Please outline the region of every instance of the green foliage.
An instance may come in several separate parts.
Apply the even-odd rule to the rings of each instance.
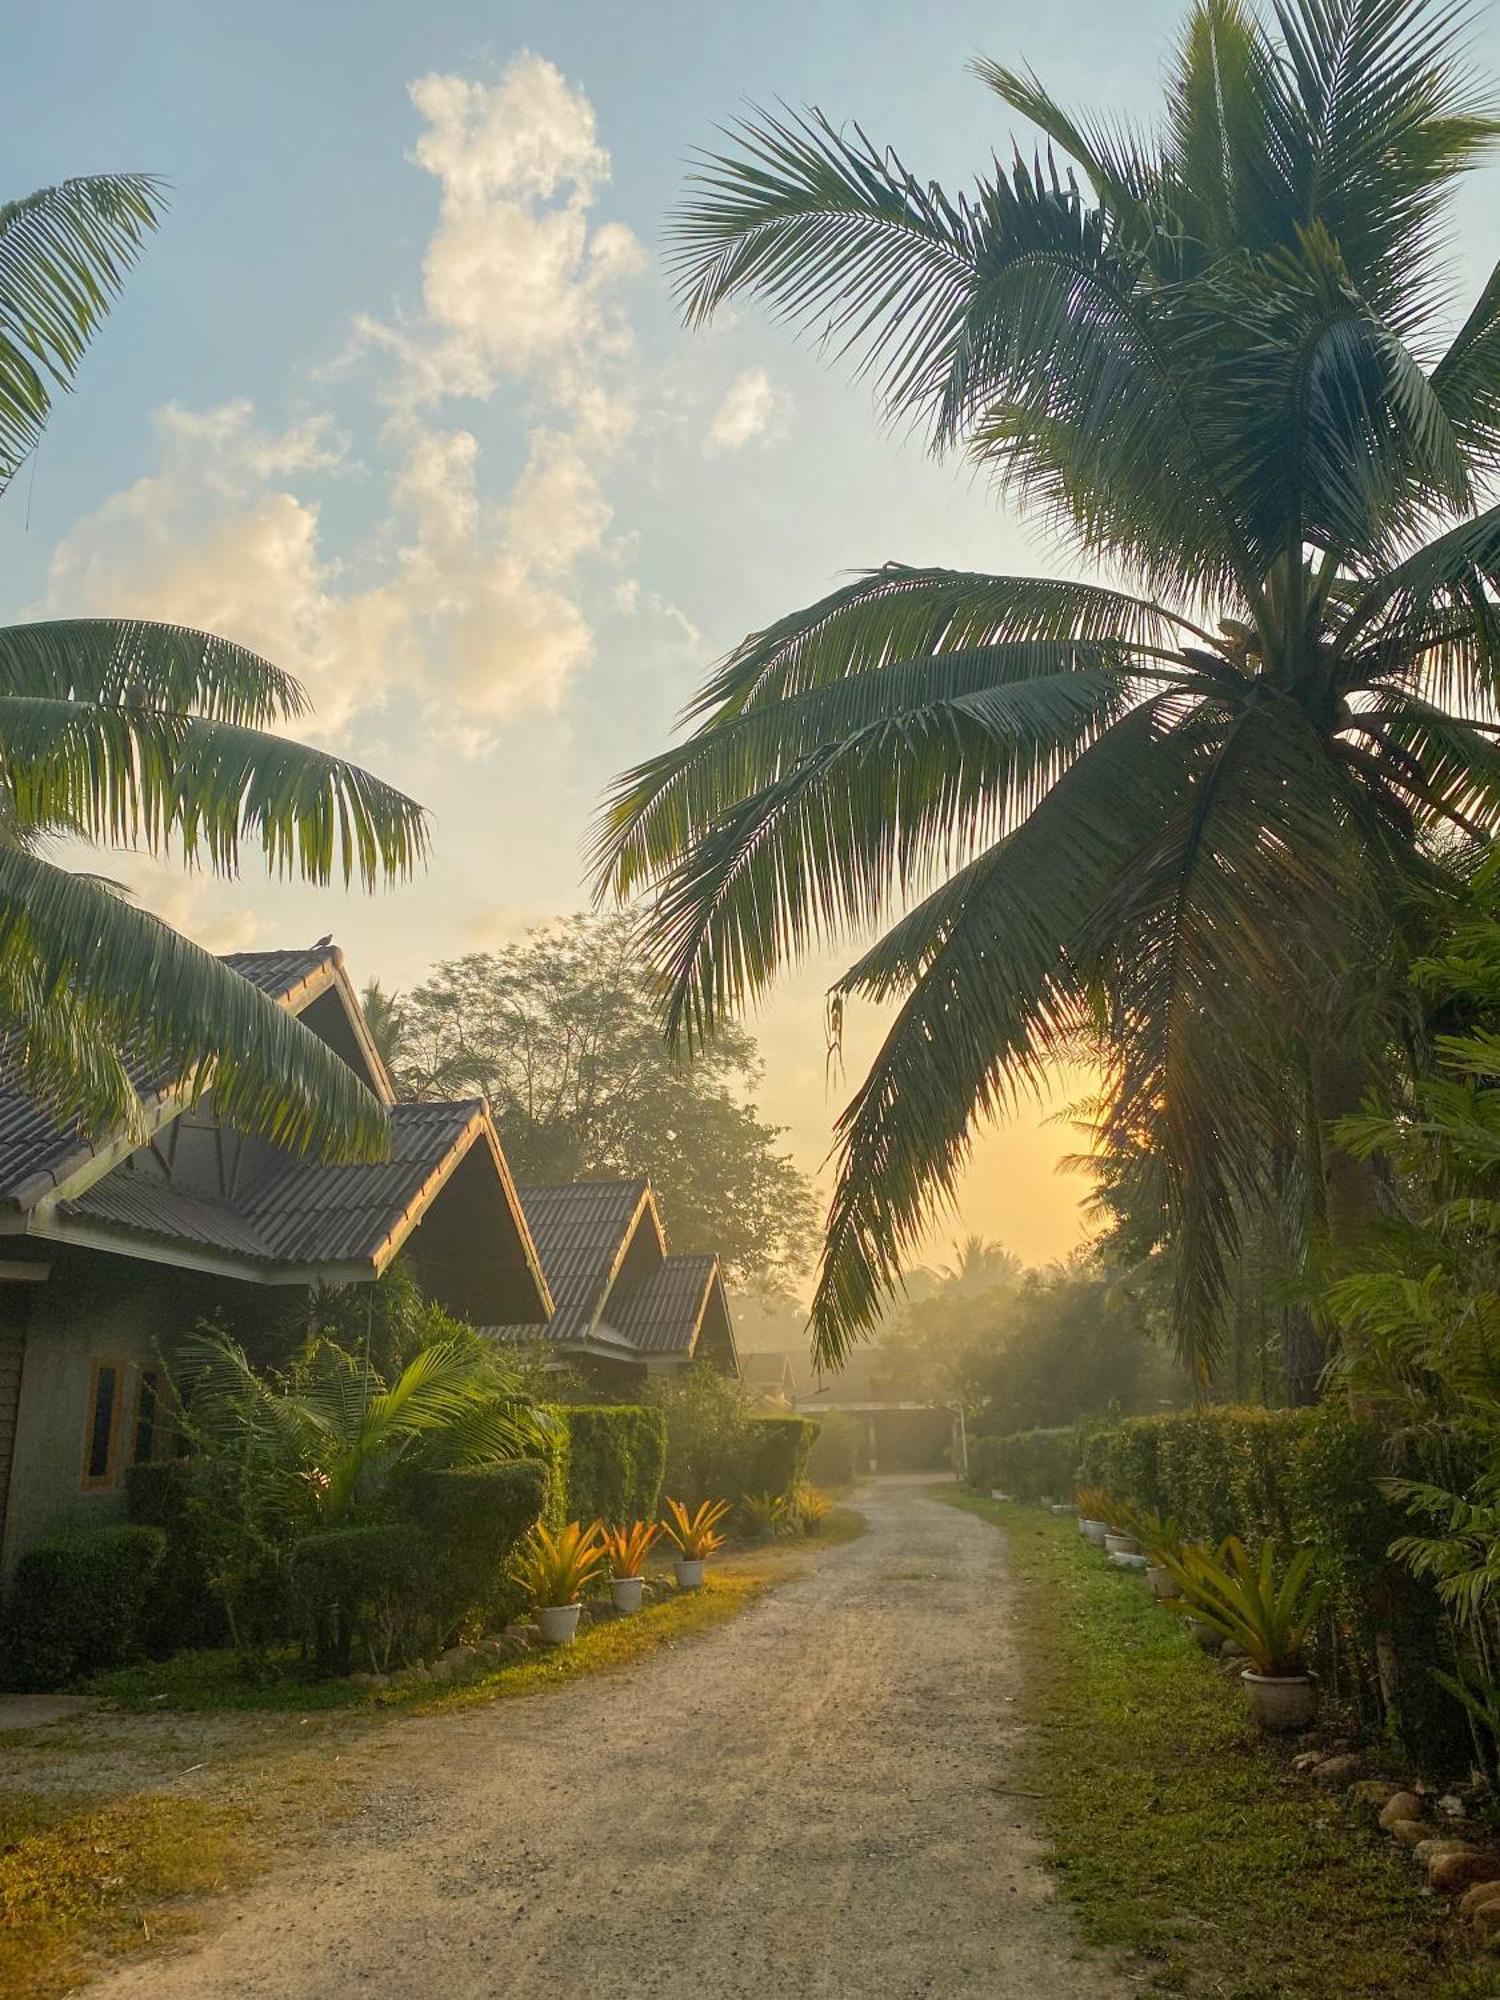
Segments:
[[[1060,1501],[1071,1495],[1079,1476],[1079,1437],[1074,1427],[1035,1429],[1006,1435],[969,1438],[969,1484],[981,1492],[1002,1491],[1019,1500],[1035,1501],[1047,1496]]]
[[[1169,1609],[1204,1623],[1248,1656],[1256,1673],[1270,1677],[1285,1677],[1305,1672],[1304,1648],[1328,1589],[1314,1574],[1314,1551],[1304,1548],[1291,1557],[1278,1584],[1275,1573],[1281,1558],[1274,1542],[1265,1541],[1254,1559],[1238,1538],[1230,1537],[1215,1555],[1190,1544],[1176,1554],[1159,1553],[1159,1559],[1178,1585],[1179,1596],[1169,1602]]]
[[[506,1588],[513,1552],[540,1517],[547,1502],[547,1467],[532,1460],[499,1464],[418,1470],[407,1478],[400,1493],[404,1510],[424,1531],[434,1554],[426,1592],[441,1639],[467,1621],[490,1622],[512,1606]]]
[[[535,1607],[563,1607],[579,1602],[590,1584],[609,1563],[609,1552],[600,1523],[584,1525],[574,1519],[555,1534],[542,1522],[536,1523],[513,1559],[512,1574]]]
[[[744,1494],[734,1503],[733,1516],[737,1530],[746,1537],[768,1539],[778,1531],[786,1517],[788,1502],[785,1496],[766,1492]]]
[[[745,1469],[751,1407],[741,1385],[700,1362],[655,1386],[655,1398],[667,1422],[667,1449],[664,1488],[695,1503],[719,1493],[737,1495],[746,1490]]]
[[[426,1535],[413,1525],[393,1522],[332,1529],[301,1538],[292,1548],[289,1567],[292,1603],[303,1629],[304,1643],[321,1675],[348,1675],[356,1656],[377,1673],[418,1652],[423,1635],[435,1550]]]
[[[814,1210],[810,1185],[784,1151],[782,1131],[765,1123],[753,1107],[762,1065],[753,1039],[741,1030],[726,1035],[701,1062],[681,1066],[662,1045],[653,982],[628,918],[578,917],[532,931],[514,944],[442,964],[414,992],[381,998],[380,1017],[404,1088],[415,1095],[488,1097],[514,1174],[523,1182],[569,1181],[583,1177],[650,1177],[677,1252],[716,1252],[735,1278],[801,1276],[812,1250]]]
[[[126,1526],[64,1533],[35,1543],[22,1554],[7,1593],[0,1635],[0,1683],[12,1688],[48,1689],[129,1663],[144,1652],[150,1594],[166,1550],[166,1536],[153,1526]]]
[[[747,1448],[740,1476],[741,1490],[768,1493],[788,1500],[805,1474],[820,1425],[814,1420],[796,1415],[759,1414],[750,1416]]]
[[[209,1587],[207,1553],[193,1501],[193,1467],[187,1459],[178,1458],[131,1464],[124,1475],[129,1522],[161,1530],[166,1539],[164,1558],[153,1582],[145,1632],[147,1650],[158,1655],[185,1648],[206,1648],[222,1644],[226,1629],[223,1607]]]
[[[862,1461],[863,1441],[862,1429],[858,1419],[849,1412],[833,1410],[819,1418],[819,1429],[807,1461],[807,1474],[823,1486],[838,1488],[851,1484]]]
[[[691,1510],[679,1499],[669,1496],[666,1501],[667,1516],[663,1524],[667,1536],[676,1544],[680,1559],[687,1561],[701,1561],[714,1554],[723,1544],[725,1537],[716,1530],[730,1512],[730,1502],[726,1500],[705,1500]]]
[[[566,1429],[569,1441],[565,1508],[568,1519],[619,1521],[654,1517],[659,1504],[666,1459],[667,1439],[666,1420],[659,1406],[621,1405],[553,1406],[550,1411]]]

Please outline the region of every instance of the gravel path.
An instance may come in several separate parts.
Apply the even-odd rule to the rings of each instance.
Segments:
[[[117,1973],[93,1990],[111,2000],[325,2000],[362,1993],[389,2000],[670,1996],[677,1999],[907,2000],[907,1996],[983,1996],[988,2000],[1116,2000],[1139,1987],[1082,1953],[1012,1796],[1017,1675],[1001,1535],[909,1486],[881,1481],[856,1497],[870,1528],[709,1636],[663,1649],[623,1676],[581,1680],[554,1694],[396,1724],[355,1755],[369,1763],[370,1799],[358,1818],[223,1910],[225,1926],[193,1951]]]

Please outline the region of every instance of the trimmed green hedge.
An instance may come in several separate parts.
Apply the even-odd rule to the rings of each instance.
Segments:
[[[580,1405],[555,1408],[551,1414],[561,1419],[567,1430],[566,1517],[587,1523],[597,1519],[615,1523],[654,1518],[659,1504],[667,1450],[666,1422],[661,1409],[637,1405]]]
[[[131,1465],[124,1474],[128,1517],[130,1523],[160,1529],[166,1538],[165,1556],[154,1582],[144,1635],[148,1651],[160,1657],[181,1649],[215,1647],[225,1643],[228,1628],[223,1606],[209,1587],[207,1558],[197,1517],[191,1505],[193,1473],[189,1459],[172,1459]]]
[[[805,1477],[809,1458],[820,1428],[815,1420],[795,1415],[767,1414],[750,1417],[743,1464],[739,1477],[740,1492],[737,1496],[766,1494],[789,1499],[795,1486]]]
[[[166,1537],[159,1529],[145,1526],[122,1526],[63,1533],[32,1545],[20,1558],[8,1593],[0,1629],[0,1683],[17,1689],[49,1689],[129,1663],[142,1655],[152,1585],[166,1552]]]
[[[433,1548],[428,1598],[443,1635],[469,1622],[481,1624],[517,1607],[506,1577],[512,1550],[543,1512],[548,1496],[549,1468],[530,1460],[494,1465],[426,1472],[414,1475],[405,1489],[406,1514],[427,1534]]]
[[[333,1529],[304,1537],[293,1546],[290,1558],[291,1600],[303,1628],[304,1642],[320,1674],[349,1674],[357,1651],[361,1663],[381,1671],[419,1649],[436,1553],[429,1537],[413,1524],[396,1522]]]
[[[1311,1546],[1331,1588],[1313,1652],[1326,1691],[1356,1709],[1369,1727],[1391,1720],[1417,1767],[1430,1774],[1464,1769],[1470,1750],[1461,1712],[1432,1678],[1432,1669],[1452,1662],[1447,1623],[1434,1594],[1391,1563],[1386,1553],[1394,1537],[1410,1530],[1410,1517],[1381,1490],[1380,1480],[1399,1468],[1419,1474],[1419,1466],[1396,1467],[1389,1455],[1391,1439],[1374,1424],[1354,1418],[1338,1403],[1293,1409],[1218,1407],[1178,1414],[1128,1419],[1087,1439],[1079,1481],[1173,1518],[1188,1539],[1214,1544],[1233,1533],[1253,1547],[1270,1538],[1284,1548]]]
[[[860,1455],[863,1442],[862,1427],[852,1413],[834,1410],[819,1420],[819,1430],[808,1459],[807,1476],[819,1485],[839,1487],[851,1484],[864,1461]]]
[[[1064,1502],[1079,1483],[1079,1435],[1075,1427],[1045,1428],[997,1436],[971,1437],[968,1447],[968,1484],[983,1493],[998,1489],[1020,1500],[1035,1501],[1045,1497]]]

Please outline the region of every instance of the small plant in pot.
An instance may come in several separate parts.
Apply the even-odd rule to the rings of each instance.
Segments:
[[[1179,1555],[1185,1539],[1177,1523],[1148,1508],[1132,1508],[1128,1516],[1129,1530],[1147,1558],[1147,1578],[1153,1593],[1159,1600],[1171,1600],[1179,1595],[1179,1587],[1167,1563]]]
[[[1305,1652],[1308,1635],[1326,1596],[1327,1584],[1312,1575],[1314,1556],[1309,1548],[1296,1553],[1277,1584],[1278,1551],[1272,1541],[1265,1542],[1254,1557],[1237,1538],[1228,1538],[1216,1556],[1191,1545],[1167,1565],[1181,1592],[1172,1605],[1191,1620],[1206,1626],[1250,1658],[1241,1676],[1249,1696],[1252,1719],[1264,1730],[1305,1729],[1317,1717],[1318,1677],[1306,1669]]]
[[[763,1492],[744,1496],[735,1504],[734,1515],[736,1525],[748,1539],[768,1543],[788,1522],[788,1502],[784,1495]]]
[[[1075,1497],[1079,1531],[1092,1546],[1104,1547],[1109,1530],[1107,1515],[1113,1505],[1108,1496],[1098,1489],[1080,1488]]]
[[[615,1609],[623,1613],[632,1613],[640,1609],[643,1591],[645,1561],[662,1532],[660,1523],[637,1520],[631,1523],[606,1527],[603,1531],[603,1539],[611,1574],[611,1596]]]
[[[554,1536],[541,1521],[533,1527],[519,1554],[513,1574],[530,1595],[542,1640],[551,1646],[569,1643],[576,1634],[585,1590],[607,1559],[602,1527],[597,1521],[586,1528],[574,1520]]]
[[[730,1510],[728,1501],[704,1501],[692,1515],[681,1501],[668,1498],[667,1505],[669,1517],[663,1526],[678,1550],[675,1568],[678,1583],[681,1588],[697,1588],[703,1583],[704,1562],[723,1545],[724,1537],[715,1531]]]

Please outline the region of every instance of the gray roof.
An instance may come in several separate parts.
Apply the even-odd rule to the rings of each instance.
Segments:
[[[78,1198],[59,1204],[63,1216],[168,1242],[184,1242],[262,1263],[296,1267],[370,1262],[378,1256],[448,1162],[452,1151],[487,1114],[482,1099],[456,1103],[406,1103],[391,1107],[391,1158],[375,1165],[327,1165],[314,1160],[293,1160],[271,1171],[234,1204],[190,1193],[131,1173],[115,1171]]]
[[[669,1256],[652,1275],[609,1302],[609,1323],[640,1352],[690,1354],[707,1298],[718,1271],[717,1258],[710,1254]]]
[[[567,1184],[522,1184],[517,1191],[556,1309],[546,1331],[549,1338],[580,1339],[592,1332],[604,1305],[610,1279],[649,1186],[645,1178],[619,1181],[583,1181]]]
[[[60,1124],[6,1076],[6,1058],[0,1052],[0,1203],[18,1204],[40,1192],[32,1185],[42,1176],[51,1176],[54,1184],[64,1171],[97,1151],[76,1123]],[[321,969],[339,960],[336,946],[306,949],[226,954],[225,962],[274,1000],[284,1000]],[[143,1094],[159,1094],[168,1080],[141,1070],[133,1079]]]

